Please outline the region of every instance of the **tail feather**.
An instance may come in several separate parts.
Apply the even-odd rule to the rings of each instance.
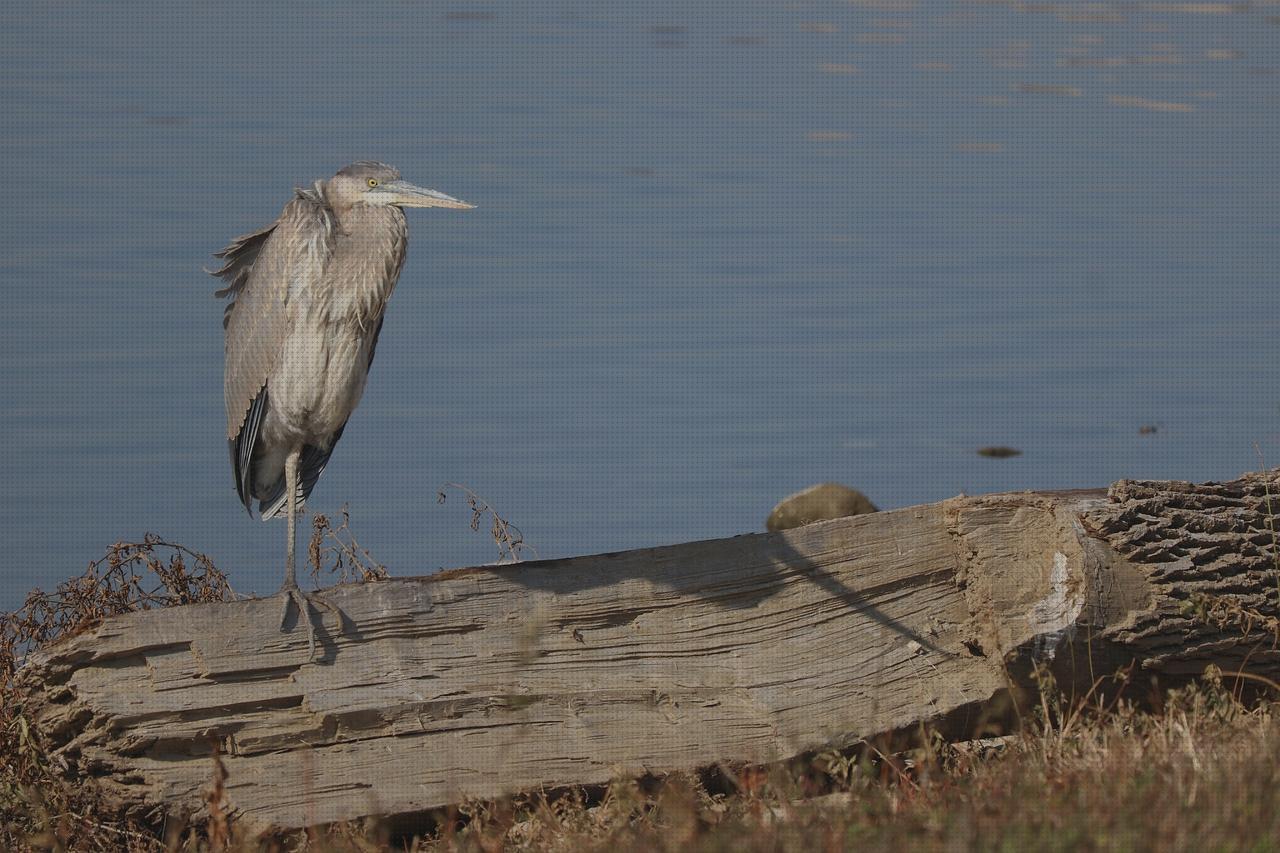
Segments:
[[[259,500],[260,520],[267,521],[279,516],[285,507],[285,496],[286,484],[283,477],[275,483],[267,496]],[[304,496],[296,504],[300,510],[305,500]]]
[[[247,512],[250,512],[252,498],[253,458],[261,425],[265,417],[268,406],[268,392],[265,384],[252,401],[238,435],[229,441],[229,447],[236,490]]]

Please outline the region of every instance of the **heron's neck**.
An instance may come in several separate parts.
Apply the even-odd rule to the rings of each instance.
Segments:
[[[399,208],[356,205],[342,211],[333,211],[338,225],[333,254],[328,263],[324,279],[330,286],[327,302],[338,315],[352,317],[362,322],[380,315],[396,283],[404,260],[407,240],[407,224],[403,213]]]

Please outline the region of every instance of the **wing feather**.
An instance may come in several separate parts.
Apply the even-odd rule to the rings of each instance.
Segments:
[[[265,228],[236,238],[224,249],[213,255],[224,260],[222,266],[215,270],[205,270],[210,274],[222,279],[226,286],[216,291],[214,295],[219,298],[232,297],[224,308],[223,329],[227,328],[238,296],[247,282],[253,266],[264,245],[276,227],[274,222]]]
[[[247,511],[251,512],[253,473],[253,454],[261,424],[267,408],[268,391],[265,387],[254,399],[246,416],[244,425],[237,436],[228,440],[231,459],[237,493]]]
[[[234,299],[225,316],[225,359],[224,382],[228,440],[236,440],[248,423],[250,413],[277,366],[290,325],[289,295],[308,288],[320,278],[335,246],[332,215],[316,194],[300,192],[284,209],[273,226],[238,239],[220,253],[227,261],[221,273],[229,285],[219,292]],[[252,454],[253,444],[248,442],[246,452]],[[259,420],[266,408],[260,406]]]

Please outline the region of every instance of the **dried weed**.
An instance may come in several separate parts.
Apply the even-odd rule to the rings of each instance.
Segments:
[[[368,550],[359,544],[350,528],[350,515],[346,504],[340,509],[341,523],[335,528],[327,515],[315,514],[312,520],[312,533],[308,548],[309,561],[312,577],[317,579],[325,572],[336,577],[338,583],[383,581],[391,577],[386,567],[374,559]]]
[[[537,550],[525,543],[522,531],[499,514],[491,504],[468,487],[451,482],[445,484],[437,494],[437,502],[444,505],[448,499],[447,490],[452,489],[462,493],[471,512],[470,525],[472,531],[478,532],[483,521],[489,518],[489,532],[497,548],[499,564],[520,562],[524,551],[529,549],[537,559]]]
[[[93,786],[68,777],[68,767],[44,751],[25,712],[23,698],[14,678],[25,655],[89,628],[110,615],[193,603],[231,600],[235,595],[225,577],[205,555],[148,533],[141,542],[116,543],[81,575],[60,584],[52,594],[35,589],[17,611],[0,615],[0,850],[46,849],[67,851],[164,850],[154,828],[130,819],[120,819],[104,809]]]

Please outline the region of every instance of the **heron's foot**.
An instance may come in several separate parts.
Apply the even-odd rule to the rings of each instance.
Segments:
[[[289,617],[290,605],[296,605],[299,613],[299,624],[305,624],[308,635],[309,659],[315,659],[316,637],[316,628],[312,618],[310,604],[331,612],[335,609],[322,598],[317,595],[303,593],[296,583],[290,584],[286,583],[280,590],[278,594],[283,600],[280,624],[280,629],[283,633]]]

